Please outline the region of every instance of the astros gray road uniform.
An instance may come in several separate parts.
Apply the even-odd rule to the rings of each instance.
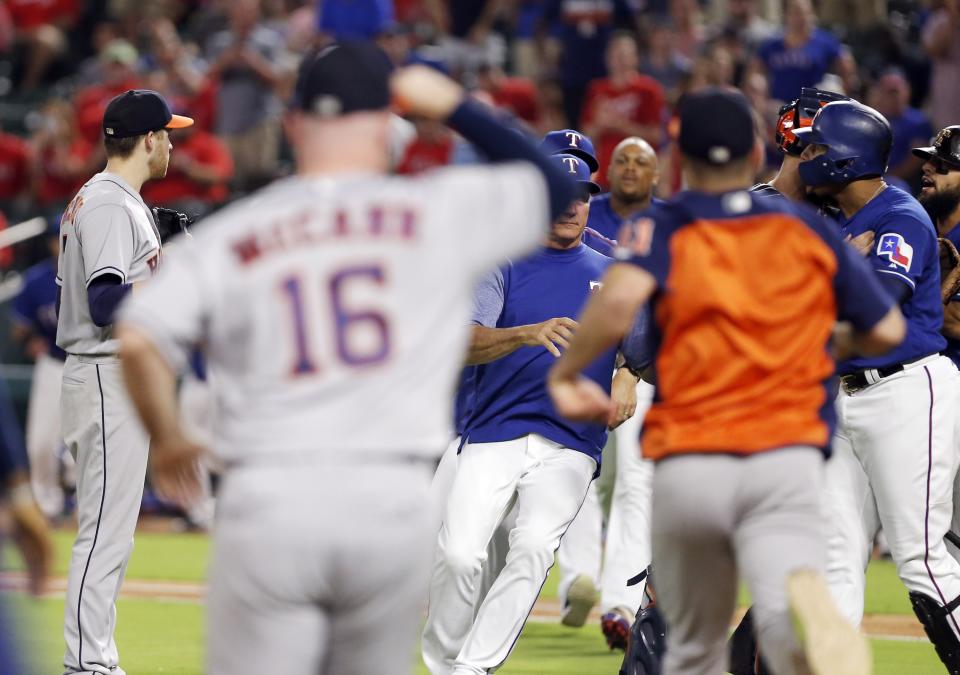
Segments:
[[[214,534],[208,613],[208,674],[275,673],[286,675],[407,675],[424,603],[437,522],[428,496],[431,470],[449,439],[453,388],[467,346],[469,313],[475,279],[496,263],[534,247],[547,223],[545,180],[528,162],[493,166],[450,168],[413,178],[356,174],[339,177],[294,177],[282,180],[206,220],[195,232],[192,246],[174,249],[157,278],[127,303],[120,318],[142,330],[176,370],[182,368],[194,345],[203,344],[217,405],[215,452],[225,464]]]
[[[87,292],[90,282],[106,273],[118,276],[127,284],[146,280],[160,261],[160,240],[151,212],[136,191],[119,176],[105,172],[95,175],[80,190],[64,213],[60,230],[61,245],[57,281],[62,290],[56,342],[66,353],[61,400],[62,430],[65,445],[76,460],[78,533],[72,554],[66,600],[64,632],[67,646],[64,661],[66,673],[122,673],[113,636],[116,620],[115,603],[132,550],[147,462],[149,439],[129,401],[123,383],[112,326],[100,328],[91,320]]]

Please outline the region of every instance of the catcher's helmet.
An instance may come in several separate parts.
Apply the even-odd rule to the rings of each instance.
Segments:
[[[795,130],[811,126],[814,117],[820,108],[831,102],[851,99],[844,95],[820,89],[803,87],[799,98],[781,107],[776,128],[776,142],[780,150],[786,154],[797,157],[802,153],[805,144],[798,139],[794,133]]]
[[[827,146],[827,152],[799,164],[800,177],[806,185],[843,184],[856,180],[881,176],[886,172],[892,144],[892,130],[886,119],[877,111],[856,101],[850,100],[829,103],[818,111],[810,127],[793,131],[802,143]]]

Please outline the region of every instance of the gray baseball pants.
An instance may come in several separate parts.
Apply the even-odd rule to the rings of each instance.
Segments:
[[[752,595],[760,649],[773,671],[780,675],[807,673],[806,661],[792,627],[787,598],[787,577],[793,570],[810,569],[822,573],[825,562],[824,526],[820,498],[824,462],[821,452],[813,447],[794,446],[744,457],[703,454],[682,455],[659,461],[654,471],[652,533],[654,557],[654,587],[669,628],[663,675],[716,675],[726,672],[727,658],[726,643],[737,594],[739,573]]]
[[[429,492],[432,463],[396,459],[366,460],[346,453],[338,459],[285,463],[282,457],[228,468],[219,492],[214,533],[207,624],[207,675],[260,675],[266,673],[289,675],[410,675],[413,671],[416,637],[425,607],[437,518]]]
[[[124,671],[118,667],[119,657],[113,635],[116,623],[116,602],[133,547],[133,541],[143,490],[149,447],[149,439],[136,414],[124,388],[119,360],[115,357],[95,359],[69,356],[65,362],[60,405],[64,443],[76,462],[78,534],[72,552],[66,598],[64,629],[66,644],[64,663],[66,673],[96,673],[122,675]]]

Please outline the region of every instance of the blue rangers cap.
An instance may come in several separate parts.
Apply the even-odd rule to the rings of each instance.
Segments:
[[[583,158],[566,153],[561,153],[552,156],[563,168],[571,178],[581,185],[590,195],[599,193],[601,189],[599,185],[591,180],[591,170],[588,164]]]
[[[540,147],[544,152],[551,155],[563,153],[575,156],[584,160],[592,173],[599,169],[599,163],[596,158],[593,143],[589,137],[573,129],[563,129],[547,132],[542,141]]]

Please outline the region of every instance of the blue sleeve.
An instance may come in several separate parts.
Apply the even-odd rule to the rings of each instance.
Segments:
[[[908,286],[913,291],[924,271],[925,262],[933,253],[936,258],[936,237],[931,226],[912,215],[894,211],[880,221],[874,230],[875,234],[874,250],[870,253],[868,260],[879,274],[892,276]]]
[[[828,65],[832,65],[844,52],[844,47],[832,32],[828,31],[824,31],[823,35],[824,37],[823,43],[827,56],[827,61]]]
[[[12,302],[11,308],[14,319],[19,322],[25,324],[35,327],[37,322],[36,319],[36,308],[31,287],[28,282],[21,290]]]
[[[872,271],[869,264],[857,250],[845,242],[837,241],[834,249],[837,256],[837,268],[834,283],[837,305],[838,318],[850,322],[857,331],[866,331],[870,329],[884,317],[895,304],[894,300],[884,289],[877,274]]]
[[[15,470],[27,468],[27,457],[21,429],[14,412],[9,396],[6,381],[0,377],[0,482],[5,483],[7,479]]]
[[[639,372],[647,368],[654,360],[654,342],[651,329],[650,304],[645,304],[638,314],[621,344],[621,352],[629,368],[635,372]]]
[[[617,240],[616,259],[639,266],[653,276],[658,288],[663,288],[666,284],[670,269],[670,261],[669,240],[672,230],[667,219],[663,217],[660,209],[651,208],[641,217],[634,218],[625,222],[620,231]]]
[[[597,252],[608,257],[613,257],[618,243],[614,240],[609,239],[590,227],[585,227],[582,237],[582,240],[585,245]]]
[[[123,284],[118,276],[111,274],[104,274],[94,279],[87,288],[88,304],[92,321],[99,327],[106,327],[113,323],[116,311],[122,301],[130,291],[132,284]]]
[[[496,327],[503,308],[505,295],[504,286],[504,277],[501,269],[496,269],[482,278],[475,288],[474,297],[474,306],[471,320],[471,324],[492,328]]]

